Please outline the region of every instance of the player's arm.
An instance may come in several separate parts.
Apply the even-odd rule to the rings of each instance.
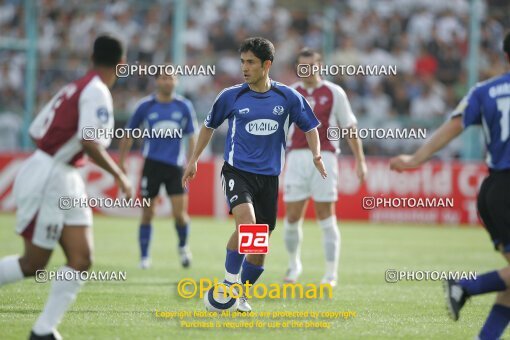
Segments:
[[[123,172],[126,172],[125,164],[125,160],[127,155],[131,148],[133,143],[133,139],[129,134],[125,134],[119,143],[119,165]]]
[[[323,178],[327,178],[327,173],[324,165],[322,159],[320,152],[320,141],[318,132],[317,128],[313,128],[313,129],[305,133],[306,139],[310,150],[311,150],[313,157],[313,161],[315,166],[320,173]]]
[[[187,159],[190,160],[191,160],[195,147],[197,143],[197,138],[195,133],[191,134],[190,134],[188,138],[188,146]]]
[[[444,147],[452,140],[460,134],[464,130],[462,116],[458,115],[450,119],[442,124],[439,129],[435,131],[431,138],[424,144],[412,155],[407,155],[403,154],[392,158],[390,161],[390,168],[399,172],[408,169],[416,168],[426,162],[431,156]]]
[[[201,129],[197,140],[192,153],[187,166],[184,172],[182,179],[182,186],[187,187],[188,182],[193,179],[196,175],[197,171],[197,164],[200,156],[210,141],[215,129],[209,128],[204,125]],[[191,143],[191,137],[190,140]]]
[[[188,182],[196,177],[197,169],[197,164],[200,156],[210,141],[215,129],[221,125],[225,119],[229,117],[231,113],[229,99],[224,89],[216,98],[209,113],[206,118],[200,131],[191,156],[182,178],[182,186],[187,187]]]
[[[357,136],[356,129],[357,131],[357,120],[353,112],[347,96],[344,90],[339,85],[334,85],[331,89],[334,97],[333,108],[333,112],[340,126],[346,127],[353,132],[348,134],[347,141],[356,161],[356,172],[359,180],[362,182],[365,178],[367,172],[367,168],[361,140]]]
[[[134,141],[130,134],[126,133],[120,141],[119,144],[119,165],[123,172],[126,173],[125,162],[127,156],[132,147]],[[126,125],[126,129],[131,129],[138,128],[142,122],[144,118],[145,111],[145,105],[142,103],[137,106],[137,108],[134,113]]]
[[[317,128],[320,124],[320,123],[305,98],[295,90],[291,89],[292,95],[292,106],[290,114],[291,121],[295,123],[304,133],[307,141],[308,146],[312,153],[313,157],[313,161],[315,166],[323,178],[327,178],[327,174],[320,152],[320,141]]]
[[[85,153],[100,167],[111,174],[115,179],[122,192],[130,199],[133,194],[131,184],[123,172],[107,152],[106,149],[111,143],[111,138],[105,136],[96,138],[93,140],[85,140],[83,134],[85,128],[90,129],[113,129],[114,125],[113,110],[113,105],[111,95],[106,86],[89,86],[81,94],[79,100],[79,117],[77,138],[78,137]]]
[[[197,121],[195,109],[190,101],[184,101],[187,108],[186,114],[187,118],[185,129],[185,133],[188,138],[187,161],[191,160],[196,144],[197,138],[196,133],[197,129]]]
[[[100,167],[111,174],[115,179],[123,193],[125,193],[128,198],[132,197],[132,190],[131,185],[128,179],[124,173],[120,168],[114,161],[107,152],[105,148],[100,144],[94,141],[86,140],[82,140],[81,144],[85,153]]]
[[[356,161],[356,172],[358,177],[361,182],[364,181],[365,177],[367,173],[367,167],[361,139],[358,138],[356,133],[357,127],[355,124],[348,128],[354,132],[348,134],[347,141]]]

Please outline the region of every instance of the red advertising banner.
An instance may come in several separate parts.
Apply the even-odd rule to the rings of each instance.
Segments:
[[[339,161],[339,199],[336,206],[338,217],[343,220],[361,220],[377,222],[393,222],[451,224],[477,224],[476,197],[481,183],[487,172],[485,164],[478,162],[469,163],[433,161],[413,171],[397,173],[389,169],[388,160],[383,158],[371,158],[367,159],[368,175],[365,182],[361,185],[356,176],[354,159],[342,156]],[[189,190],[190,198],[189,213],[193,215],[224,217],[227,213],[226,203],[223,196],[220,180],[220,171],[223,160],[216,158],[200,163],[196,178],[191,182]],[[15,204],[12,188],[17,171],[28,154],[24,153],[0,153],[0,211],[15,211]],[[120,197],[112,177],[93,163],[89,163],[78,170],[87,181],[87,189],[90,197]],[[138,190],[144,160],[139,155],[131,155],[127,161],[128,175]],[[170,203],[162,186],[161,193],[157,200],[156,215],[169,215],[171,211]],[[110,215],[139,216],[139,211],[135,208],[102,209],[97,207],[96,212]],[[285,210],[280,189],[279,217],[283,217]],[[306,217],[313,218],[313,204],[309,204]],[[37,176],[37,168],[33,174]]]

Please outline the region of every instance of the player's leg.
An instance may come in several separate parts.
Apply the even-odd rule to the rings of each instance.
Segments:
[[[288,269],[283,281],[292,283],[296,282],[302,271],[302,265],[300,257],[300,252],[303,235],[302,228],[304,214],[308,203],[308,199],[298,201],[286,202],[286,215],[284,219],[284,237],[286,249],[289,257]]]
[[[283,199],[286,205],[286,215],[284,219],[284,237],[286,249],[289,256],[289,265],[283,281],[290,282],[296,282],[302,271],[302,266],[300,258],[300,251],[303,235],[302,228],[304,215],[308,201],[311,196],[310,178],[316,170],[309,160],[310,154],[309,150],[293,150],[288,154],[284,176],[283,195]]]
[[[237,206],[232,210],[236,221],[236,231],[232,234],[227,247],[227,253],[236,254],[235,261],[235,268],[242,273],[236,281],[240,280],[243,285],[247,282],[254,284],[260,276],[264,270],[263,266],[265,254],[256,255],[254,254],[248,254],[245,258],[244,254],[239,254],[237,249],[238,247],[238,229],[240,224],[253,224],[257,223],[255,210],[252,203],[247,203]],[[238,311],[243,312],[251,312],[252,309],[246,298],[246,292],[243,293],[239,300]],[[231,263],[234,257],[231,255],[230,259]],[[229,259],[227,255],[227,262]]]
[[[276,224],[278,197],[278,176],[257,176],[254,180],[254,185],[256,185],[256,193],[253,199],[253,209],[255,220],[250,223],[265,224],[269,225],[269,236],[275,228]],[[264,270],[264,265],[266,254],[248,254],[242,264],[241,279],[242,284],[255,284],[262,274]],[[238,310],[245,312],[251,311],[251,307],[248,302],[245,295],[240,300]]]
[[[33,276],[37,270],[44,268],[49,260],[53,247],[49,246],[43,248],[32,243],[34,235],[37,237],[48,236],[34,229],[47,227],[37,223],[40,216],[39,210],[44,203],[48,201],[44,196],[44,190],[49,180],[52,166],[50,159],[40,152],[35,152],[22,165],[16,177],[13,189],[13,194],[16,199],[17,210],[16,211],[16,232],[24,237],[24,255],[21,257],[17,255],[12,255],[0,259],[0,286],[22,280],[24,277]],[[34,168],[38,169],[37,176],[34,176]]]
[[[335,212],[335,206],[338,196],[338,161],[336,155],[331,152],[323,152],[323,159],[328,176],[325,180],[315,171],[313,173],[311,183],[312,196],[314,201],[315,212],[318,223],[321,228],[323,236],[323,245],[326,263],[325,273],[321,282],[331,284],[332,286],[336,285],[341,241],[341,239]]]
[[[52,250],[58,241],[61,245],[67,260],[66,264],[59,268],[51,283],[49,297],[41,314],[34,325],[32,335],[35,340],[36,335],[57,334],[56,327],[69,307],[75,299],[83,283],[80,276],[79,272],[88,270],[91,265],[93,248],[92,233],[92,210],[87,207],[72,207],[66,210],[60,209],[59,197],[77,197],[83,199],[87,197],[84,183],[79,173],[74,169],[61,165],[56,165],[56,171],[52,177],[47,189],[47,197],[44,201],[39,212],[33,238],[33,243]]]
[[[507,289],[503,291],[498,292],[495,302],[479,334],[479,339],[499,339],[510,321],[510,289],[507,288],[510,287],[510,266],[508,266],[496,272],[504,282]],[[509,264],[510,264],[510,253],[503,253],[504,256]]]
[[[335,212],[335,202],[315,202],[315,211],[317,219],[322,231],[323,237],[323,244],[326,262],[325,274],[322,279],[321,283],[327,283],[335,286],[337,281],[338,275],[339,253],[340,255],[341,240]]]
[[[52,250],[44,249],[32,244],[30,240],[24,239],[24,255],[21,257],[14,255],[5,257],[0,260],[0,286],[19,281],[27,277],[34,276],[37,270],[44,269],[48,262],[52,254]]]
[[[466,301],[471,296],[494,291],[500,291],[505,290],[504,283],[496,271],[495,271],[478,276],[475,280],[448,280],[444,282],[445,297],[447,306],[450,316],[454,321],[458,320],[460,312]],[[496,249],[499,245],[498,234],[494,221],[489,208],[489,195],[494,185],[495,177],[490,174],[482,183],[477,199],[477,209],[480,217],[486,229],[489,233],[495,245]]]
[[[238,252],[238,229],[240,224],[255,224],[256,221],[254,208],[252,203],[242,203],[232,208],[232,213],[234,217],[236,225],[236,229],[231,235],[227,244],[227,252],[225,264],[226,273],[225,274],[225,280],[230,283],[234,283],[239,281],[239,276],[245,255]]]
[[[90,268],[92,261],[93,244],[92,237],[92,228],[85,225],[81,226],[64,226],[60,238],[60,242],[67,260],[66,264],[58,269],[57,273],[52,281],[49,296],[42,312],[35,324],[32,331],[31,339],[37,339],[38,337],[56,333],[56,328],[62,319],[63,315],[74,301],[81,287],[84,283],[77,272],[86,271]],[[65,274],[71,272],[74,274]]]
[[[172,211],[175,223],[175,228],[179,242],[178,243],[178,251],[181,263],[184,268],[190,267],[192,256],[188,243],[188,238],[190,226],[190,219],[187,211],[188,209],[188,195],[186,190],[182,187],[180,179],[183,177],[183,168],[178,166],[170,165],[166,165],[164,181],[167,193],[170,198],[172,206]]]
[[[223,190],[230,208],[230,213],[234,216],[236,228],[228,240],[226,249],[225,272],[225,282],[230,283],[238,282],[242,264],[245,256],[238,252],[238,228],[240,224],[251,224],[255,223],[255,213],[252,201],[253,191],[254,191],[249,182],[250,181],[249,174],[238,170],[225,163],[222,169],[221,176]]]
[[[188,209],[188,193],[183,193],[181,194],[170,195],[170,198],[172,206],[172,211],[175,222],[175,229],[179,240],[178,244],[179,254],[181,261],[182,266],[186,268],[190,266],[192,257],[192,255],[188,245],[188,238],[190,226],[190,218],[187,211]],[[178,179],[183,176],[179,176]]]
[[[461,309],[469,297],[492,292],[500,292],[496,301],[480,333],[480,339],[493,338],[498,338],[503,332],[510,320],[510,306],[508,302],[510,282],[510,266],[500,270],[488,272],[471,279],[456,281],[450,280],[445,283],[447,302],[451,317],[457,321]],[[509,196],[507,188],[510,184],[510,179],[502,174],[497,175],[491,174],[482,184],[478,197],[478,209],[480,216],[496,247],[510,263],[510,217],[508,203]]]
[[[151,264],[149,253],[150,242],[152,233],[152,220],[154,216],[155,208],[154,199],[146,197],[149,199],[149,205],[142,208],[142,214],[141,223],[139,227],[139,241],[140,253],[141,257],[140,268],[145,269],[149,268]]]
[[[161,168],[159,163],[146,158],[144,165],[143,172],[140,185],[141,185],[141,194],[143,198],[151,199],[148,207],[143,207],[142,218],[139,228],[139,244],[141,260],[139,266],[143,269],[149,268],[151,264],[150,257],[150,243],[152,235],[152,221],[155,209],[155,197],[157,197],[161,185],[163,181],[164,172]]]

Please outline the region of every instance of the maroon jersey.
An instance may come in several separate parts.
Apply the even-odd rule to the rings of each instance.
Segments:
[[[339,86],[327,80],[321,80],[316,88],[312,88],[306,89],[301,81],[290,86],[306,98],[316,116],[322,124],[318,128],[321,147],[321,151],[339,152],[339,141],[330,141],[327,137],[327,129],[330,127],[337,127],[346,128],[358,123],[352,111],[347,97],[343,89]],[[298,129],[292,129],[289,150],[309,148],[308,146],[304,132]]]
[[[91,71],[83,77],[63,87],[44,107],[32,123],[29,130],[30,134],[36,142],[37,148],[52,156],[57,161],[77,166],[83,163],[83,150],[80,142],[86,133],[85,139],[97,141],[107,148],[112,140],[104,135],[94,133],[100,129],[113,129],[114,123],[112,98],[108,88],[94,71]]]

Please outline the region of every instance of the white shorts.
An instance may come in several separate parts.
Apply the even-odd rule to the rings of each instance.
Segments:
[[[80,198],[87,198],[84,181],[75,167],[54,161],[52,157],[37,149],[23,164],[15,179],[13,191],[17,206],[16,215],[17,219],[16,232],[37,246],[47,249],[53,249],[60,238],[64,226],[92,226],[92,210],[88,207],[71,207],[65,206],[66,210],[60,208],[61,197]]]
[[[306,149],[291,150],[287,156],[286,167],[283,180],[284,186],[284,194],[283,196],[284,202],[292,202],[304,200],[312,197],[315,202],[336,202],[338,199],[338,161],[335,153],[326,151],[321,153],[323,162],[328,174],[327,178],[323,179],[313,163],[311,150]]]

